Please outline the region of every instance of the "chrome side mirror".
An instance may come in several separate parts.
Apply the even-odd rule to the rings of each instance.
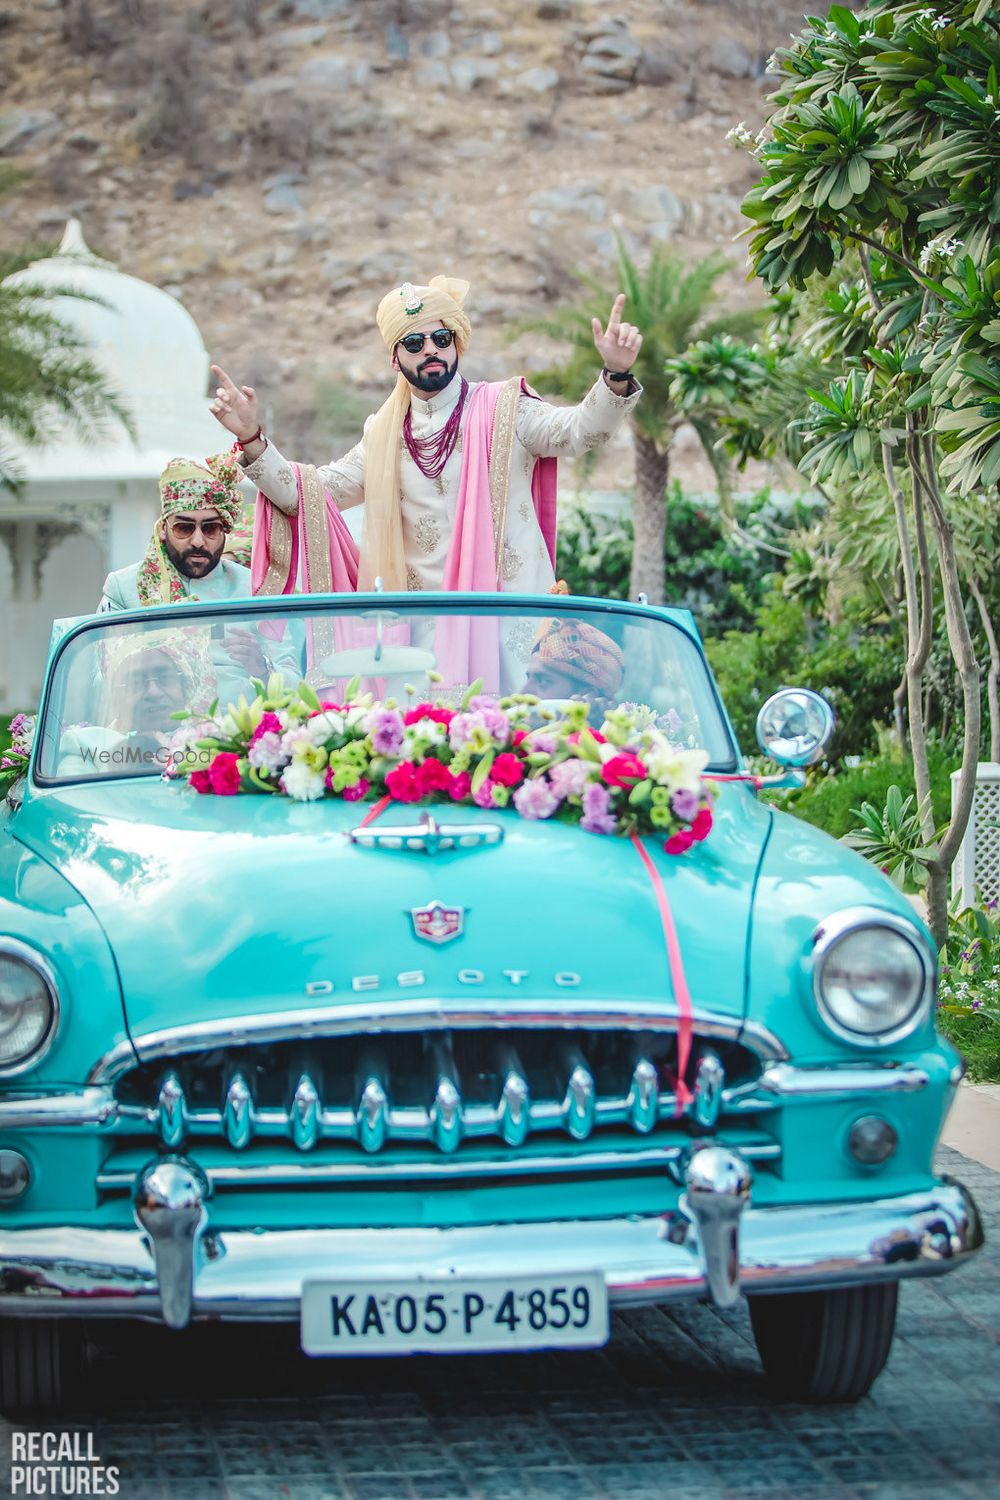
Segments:
[[[756,738],[762,751],[780,765],[798,767],[812,765],[821,759],[835,728],[835,716],[829,703],[818,693],[805,688],[784,688],[772,695],[760,709],[756,724]]]

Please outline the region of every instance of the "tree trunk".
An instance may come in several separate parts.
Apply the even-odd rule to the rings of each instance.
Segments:
[[[969,822],[975,789],[980,749],[981,712],[980,673],[966,615],[954,542],[954,529],[946,514],[934,466],[934,438],[926,438],[923,450],[924,464],[920,476],[927,488],[930,515],[936,541],[944,599],[946,624],[950,650],[958,673],[963,699],[964,725],[963,756],[952,820],[938,848],[937,857],[929,867],[933,891],[929,890],[931,929],[940,948],[947,940],[947,887],[951,869]]]
[[[634,432],[635,456],[635,490],[633,502],[633,551],[629,590],[631,599],[636,600],[641,591],[652,605],[664,603],[665,581],[664,549],[666,530],[666,489],[669,472],[669,452],[660,450],[652,440],[638,432]]]
[[[970,576],[969,587],[977,606],[987,641],[989,654],[989,664],[987,680],[987,693],[990,727],[990,740],[989,761],[996,763],[1000,762],[1000,650],[995,629],[987,608],[978,580]]]

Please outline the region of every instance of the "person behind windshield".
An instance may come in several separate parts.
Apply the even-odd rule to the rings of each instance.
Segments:
[[[159,477],[161,509],[142,560],[108,575],[97,611],[103,613],[167,604],[250,598],[250,569],[225,556],[226,544],[243,518],[242,475],[231,454],[221,452],[201,462],[175,457]],[[218,695],[226,703],[250,692],[249,678],[265,679],[272,669],[284,671],[291,684],[299,680],[302,659],[291,634],[285,643],[265,649],[256,629],[225,626],[213,631],[212,655],[216,668]]]
[[[120,774],[130,770],[164,770],[169,760],[171,740],[179,725],[171,716],[181,710],[206,711],[214,694],[214,673],[203,628],[140,630],[108,636],[101,644],[102,669],[95,710],[101,722],[71,726],[62,736],[58,769],[59,775]]]
[[[624,657],[620,647],[606,634],[585,622],[575,619],[553,619],[543,623],[529,658],[524,690],[544,699],[581,699],[589,702],[597,713],[603,714],[614,702],[622,683],[624,672]]]

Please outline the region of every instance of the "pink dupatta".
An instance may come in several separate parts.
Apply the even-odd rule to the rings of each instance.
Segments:
[[[514,399],[505,408],[504,432],[496,434],[498,407],[508,382],[478,383],[468,398],[462,426],[463,452],[453,532],[443,574],[443,590],[482,593],[502,592],[501,550],[513,439]],[[331,495],[320,484],[315,469],[294,465],[299,501],[297,516],[291,519],[258,492],[251,563],[252,594],[291,594],[300,575],[303,592],[356,592],[360,551]],[[484,616],[468,617],[444,616],[439,622],[434,646],[445,683],[467,683],[481,678],[485,691],[499,691],[499,634],[497,620]],[[554,566],[556,521],[556,460],[548,458],[537,460],[532,480],[532,500],[548,553]],[[536,394],[522,380],[516,396]]]

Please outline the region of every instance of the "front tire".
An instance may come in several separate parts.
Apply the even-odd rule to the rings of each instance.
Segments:
[[[890,1282],[844,1289],[748,1297],[753,1332],[766,1377],[777,1393],[800,1401],[829,1402],[853,1402],[866,1395],[887,1361],[894,1334],[899,1283]]]
[[[60,1411],[77,1397],[82,1389],[85,1347],[81,1325],[60,1320],[30,1317],[23,1319],[0,1319],[0,1411],[9,1416]]]

